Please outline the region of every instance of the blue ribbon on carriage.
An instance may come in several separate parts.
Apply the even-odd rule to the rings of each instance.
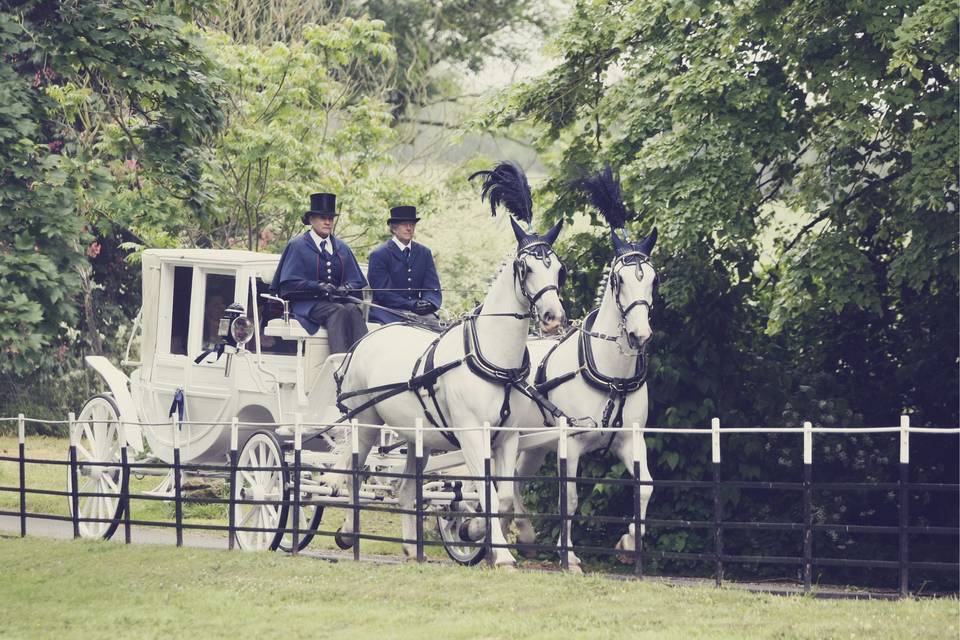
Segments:
[[[173,415],[176,410],[178,419],[178,424],[183,422],[184,419],[185,405],[184,393],[182,388],[178,388],[174,393],[172,403],[168,413],[168,417]]]

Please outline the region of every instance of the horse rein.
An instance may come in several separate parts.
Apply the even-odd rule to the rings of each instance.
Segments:
[[[566,270],[563,264],[553,251],[549,243],[542,240],[538,240],[525,245],[519,249],[513,263],[514,278],[521,293],[528,302],[532,316],[539,320],[535,305],[538,300],[549,291],[556,291],[559,296],[559,291],[565,280]],[[543,263],[546,268],[550,267],[552,263],[551,255],[557,259],[560,264],[560,271],[558,275],[558,283],[547,285],[539,290],[532,294],[527,290],[526,279],[529,273],[529,267],[523,258],[528,255],[533,257],[536,261]]]

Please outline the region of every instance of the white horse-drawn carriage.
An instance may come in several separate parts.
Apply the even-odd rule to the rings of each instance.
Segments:
[[[527,350],[531,318],[544,333],[561,327],[565,319],[559,295],[565,269],[551,247],[561,230],[559,224],[542,236],[526,231],[511,218],[518,251],[502,268],[480,308],[442,329],[400,323],[373,328],[348,354],[329,355],[324,329],[310,336],[269,289],[280,256],[241,251],[200,250],[147,250],[142,254],[143,304],[139,317],[139,359],[121,363],[133,369],[129,376],[101,356],[86,358],[110,390],[87,401],[75,422],[81,536],[111,537],[123,516],[121,444],[140,462],[174,463],[175,449],[182,465],[228,464],[233,432],[239,452],[232,507],[239,546],[251,549],[289,548],[289,510],[295,486],[300,489],[299,548],[305,545],[318,528],[324,505],[350,505],[353,501],[349,470],[355,459],[369,469],[404,470],[399,486],[372,477],[361,484],[359,499],[412,505],[417,490],[411,480],[417,461],[415,447],[381,446],[368,458],[377,441],[417,442],[430,473],[460,467],[471,477],[483,478],[485,453],[491,445],[484,423],[508,428],[493,441],[493,462],[498,476],[514,476],[519,455],[526,473],[533,473],[557,438],[551,433],[522,435],[519,429],[568,420],[575,430],[569,439],[576,455],[602,440],[588,425],[622,424],[646,419],[646,389],[634,396],[638,358],[650,334],[649,313],[656,275],[648,258],[654,239],[633,245],[614,237],[616,253],[601,310],[590,326],[577,328],[589,356],[587,364],[577,362],[577,339],[535,343]],[[421,488],[424,501],[437,515],[440,533],[452,558],[463,563],[477,562],[485,549],[476,542],[489,535],[495,564],[513,564],[500,521],[493,517],[489,532],[475,512],[509,512],[522,509],[513,483],[502,480],[486,495],[467,484],[462,487],[435,481]],[[485,173],[484,195],[530,225],[532,203],[523,173],[506,162]],[[137,472],[166,474],[153,494],[173,497],[173,473],[142,467]],[[314,469],[295,477],[290,471],[295,443],[304,433],[301,463]],[[347,518],[336,537],[342,547],[352,544],[353,523]],[[415,517],[407,513],[402,518],[404,541],[415,539]],[[616,438],[615,451],[636,451],[626,430]],[[335,437],[338,430],[353,432],[338,449]],[[522,522],[520,541],[529,541],[533,529]],[[610,393],[597,392],[597,381],[610,385]],[[547,398],[559,385],[570,384],[562,393]],[[373,428],[349,426],[351,418]],[[413,556],[413,544],[404,543],[405,554]],[[644,456],[641,474],[649,480]],[[243,472],[259,466],[268,471]]]

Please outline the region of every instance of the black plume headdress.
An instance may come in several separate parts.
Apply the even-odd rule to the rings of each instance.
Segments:
[[[475,177],[484,176],[481,194],[482,199],[489,199],[492,215],[496,216],[496,208],[501,204],[518,220],[524,222],[529,226],[532,222],[532,197],[530,187],[524,172],[518,165],[509,161],[499,162],[492,170],[482,170],[474,173],[467,179],[472,181]]]
[[[574,182],[573,186],[587,194],[592,205],[597,208],[604,217],[612,229],[624,229],[629,213],[624,203],[619,179],[613,175],[612,169],[608,163],[603,170],[589,177],[583,178]]]

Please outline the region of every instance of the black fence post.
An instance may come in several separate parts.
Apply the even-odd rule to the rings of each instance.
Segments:
[[[361,473],[359,455],[359,428],[357,419],[351,419],[352,471],[352,503],[353,512],[352,516],[353,524],[353,557],[355,561],[360,561],[360,505]]]
[[[415,471],[416,493],[416,554],[417,562],[425,562],[424,535],[424,475],[423,434],[423,421],[420,417],[415,420]]]
[[[237,476],[238,456],[238,417],[232,417],[231,426],[229,460],[230,467],[229,476],[228,520],[228,550],[234,550],[236,542],[236,533],[235,496]]]
[[[643,435],[640,424],[635,421],[632,425],[633,453],[632,463],[634,498],[634,505],[633,522],[635,533],[634,566],[634,575],[639,578],[643,578],[643,548],[642,535],[643,525],[642,493],[643,489],[641,474],[641,455],[645,446]]]
[[[494,566],[495,561],[492,544],[492,484],[491,439],[490,422],[484,422],[482,428],[482,435],[484,458],[484,520],[485,524],[484,543],[484,550],[487,562],[489,566]]]
[[[121,444],[121,495],[120,499],[124,514],[124,540],[125,544],[131,544],[131,506],[129,486],[129,480],[130,474],[126,430],[124,422],[120,421],[117,428]]]
[[[183,544],[182,513],[182,494],[180,440],[180,424],[175,415],[172,422],[174,451],[173,449],[174,463],[173,468],[174,480],[175,502],[174,500],[175,510],[176,546],[181,548]]]
[[[721,490],[721,458],[720,435],[720,418],[713,418],[711,422],[711,447],[713,482],[714,531],[715,579],[715,586],[720,587],[723,581],[723,536]]]
[[[293,488],[293,511],[291,540],[291,554],[297,555],[299,551],[300,535],[301,484],[302,452],[302,417],[300,413],[295,413],[294,440]]]
[[[909,595],[909,541],[908,537],[909,515],[909,416],[903,415],[900,421],[899,494],[899,585],[898,592],[901,598]]]
[[[560,540],[561,568],[569,571],[569,559],[568,554],[569,544],[567,524],[569,517],[567,503],[568,490],[567,479],[568,475],[567,460],[567,422],[565,417],[561,417],[559,421],[558,445],[557,452],[559,492]],[[574,490],[576,491],[576,484]]]
[[[74,412],[70,412],[68,417],[69,423],[69,436],[70,440],[69,455],[71,486],[71,507],[73,531],[74,540],[80,537],[80,532],[79,528],[80,520],[78,491],[79,493],[78,480],[77,445],[78,434]]]
[[[812,423],[806,420],[803,424],[803,583],[804,593],[808,593],[812,587],[812,564],[813,556],[812,552],[813,540],[812,528],[813,524],[812,519]]]
[[[26,537],[26,497],[25,460],[25,417],[23,413],[18,414],[18,435],[19,477],[19,503],[20,533],[21,537]]]

